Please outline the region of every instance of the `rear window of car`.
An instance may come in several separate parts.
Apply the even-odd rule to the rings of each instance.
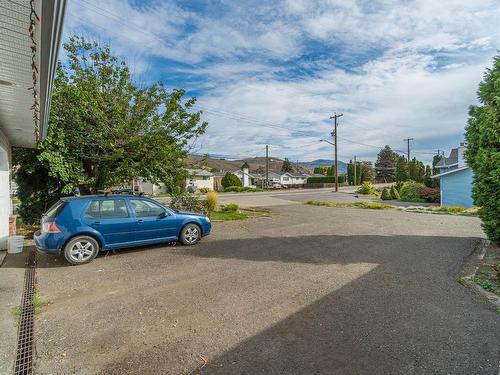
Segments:
[[[57,202],[48,209],[44,215],[45,216],[51,218],[55,218],[61,212],[64,207],[66,203],[64,201],[60,200]]]
[[[130,202],[133,211],[136,217],[154,217],[159,215],[165,212],[165,209],[161,206],[152,202],[146,200],[136,199],[131,199]]]
[[[114,200],[95,200],[91,201],[85,213],[85,218],[124,218],[129,217],[127,206],[125,200],[119,199]]]

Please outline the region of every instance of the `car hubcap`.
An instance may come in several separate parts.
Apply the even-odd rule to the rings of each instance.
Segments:
[[[88,260],[92,255],[94,251],[94,246],[91,242],[85,241],[77,241],[72,247],[70,251],[70,255],[73,260],[77,262],[82,262]]]
[[[187,228],[184,234],[185,234],[185,238],[188,243],[193,243],[197,240],[198,236],[198,229],[194,227],[190,227],[188,228]]]

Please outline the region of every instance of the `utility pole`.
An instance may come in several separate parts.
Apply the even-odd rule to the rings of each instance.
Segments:
[[[334,111],[334,115],[329,117],[331,118],[329,119],[334,119],[334,131],[332,132],[332,136],[334,136],[335,156],[335,191],[338,192],[338,170],[337,149],[337,127],[338,123],[337,120],[338,118],[343,116],[343,114],[342,113],[338,114]]]
[[[403,139],[403,141],[407,142],[407,156],[409,162],[410,160],[410,141],[415,139],[413,138],[405,138],[407,139]]]
[[[354,181],[353,185],[356,186],[357,179],[356,176],[357,178],[356,172],[357,174],[356,169],[357,169],[356,154],[354,157]]]
[[[269,145],[266,145],[266,172],[265,170],[266,175],[265,188],[268,189],[269,185]]]

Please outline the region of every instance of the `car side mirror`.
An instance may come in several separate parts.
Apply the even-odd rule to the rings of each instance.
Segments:
[[[168,217],[170,215],[165,211],[161,213],[160,213],[158,217],[161,219]]]

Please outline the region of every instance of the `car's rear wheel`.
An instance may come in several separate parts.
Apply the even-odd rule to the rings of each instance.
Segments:
[[[197,243],[200,239],[201,237],[201,229],[197,224],[191,223],[184,226],[181,231],[180,238],[180,242],[185,245],[193,245]]]
[[[65,245],[64,250],[64,256],[66,261],[74,265],[78,265],[87,263],[91,261],[95,258],[99,251],[99,245],[97,241],[93,238],[89,236],[78,236],[73,238]]]

